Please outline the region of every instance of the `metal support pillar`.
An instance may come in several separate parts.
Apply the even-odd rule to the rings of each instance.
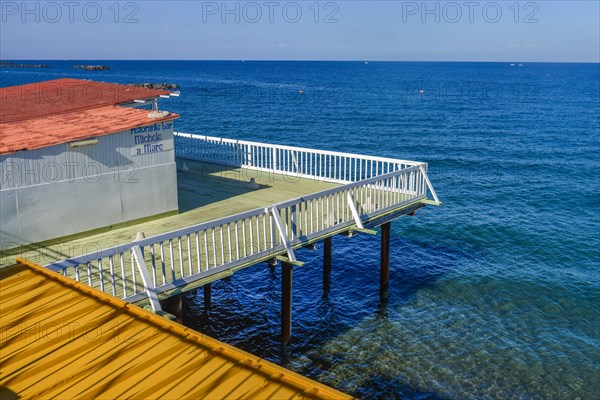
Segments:
[[[331,281],[331,275],[332,253],[332,237],[328,237],[324,239],[324,243],[323,280],[323,288],[326,292],[329,290]]]
[[[287,262],[282,262],[282,312],[281,321],[282,343],[284,346],[289,344],[291,337],[291,323],[292,301],[292,273],[293,265]]]
[[[183,294],[180,294],[173,296],[162,301],[165,307],[165,311],[169,313],[175,317],[175,319],[178,323],[182,323],[183,319]]]
[[[203,286],[203,291],[204,299],[203,297],[204,303],[204,309],[207,310],[211,308],[211,283],[208,283]]]
[[[388,297],[389,271],[389,261],[390,239],[390,234],[391,222],[387,222],[381,226],[381,247],[380,270],[380,299],[383,301],[387,301]]]

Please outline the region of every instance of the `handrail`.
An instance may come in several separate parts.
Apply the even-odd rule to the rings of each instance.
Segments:
[[[389,158],[307,148],[231,139],[175,132],[176,146],[176,155],[179,157],[249,169],[343,184],[362,180],[409,167],[426,164],[425,163]]]
[[[251,218],[264,213],[264,208],[237,213],[230,216],[196,224],[183,228],[178,229],[154,236],[130,242],[126,244],[117,245],[109,248],[79,256],[55,263],[49,264],[54,269],[61,269],[71,267],[77,264],[84,264],[94,260],[97,260],[99,256],[102,258],[126,251],[135,246],[140,246],[144,247],[158,242],[181,236],[185,236],[195,232],[213,228],[220,225]],[[328,189],[318,192],[289,200],[285,200],[274,204],[269,208],[284,209],[300,203],[331,195],[335,193],[339,193],[342,189],[347,190],[366,185],[372,185],[378,181],[388,179],[399,175],[398,171],[391,173],[338,187]],[[401,171],[404,173],[418,171],[420,166],[415,166]]]
[[[376,161],[389,162],[410,165],[420,165],[426,163],[399,159],[385,157],[342,152],[336,151],[315,149],[302,147],[276,144],[251,141],[217,137],[206,135],[201,135],[178,132],[174,132],[175,136],[180,137],[192,138],[207,141],[215,141],[223,143],[227,143],[243,145],[262,146],[266,147],[296,151],[313,152],[330,155],[341,156],[351,156],[363,158]]]
[[[440,203],[427,176],[427,164],[389,159],[378,157],[377,162],[391,163],[396,167],[390,171],[372,176],[308,195],[280,202],[265,208],[261,208],[198,224],[50,264],[46,267],[72,277],[78,281],[87,278],[88,284],[131,302],[149,299],[153,308],[160,307],[156,296],[161,293],[198,280],[259,260],[269,259],[286,252],[289,259],[296,260],[292,248],[331,233],[354,226],[361,227],[363,222],[415,202],[426,199],[428,188],[437,203]],[[279,151],[284,148],[296,152],[298,147],[268,145]],[[329,152],[333,155],[343,157],[368,157],[337,152]],[[385,170],[381,165],[373,169],[368,174]],[[356,175],[345,174],[345,178],[363,176],[356,170]],[[302,149],[316,154],[325,153],[318,150]],[[191,140],[204,140],[190,134]],[[326,179],[334,179],[335,175],[329,175]]]

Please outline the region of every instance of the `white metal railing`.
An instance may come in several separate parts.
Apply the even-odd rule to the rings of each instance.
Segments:
[[[438,199],[427,176],[427,164],[374,157],[374,169],[362,168],[343,170],[342,175],[336,175],[338,170],[314,166],[304,168],[298,161],[297,174],[308,175],[313,172],[316,177],[331,180],[354,179],[354,171],[357,177],[372,174],[384,168],[391,168],[389,172],[362,179],[320,192],[275,204],[267,208],[258,209],[195,225],[48,265],[52,269],[130,302],[134,302],[148,298],[153,308],[160,310],[157,294],[174,289],[204,278],[286,253],[290,260],[295,261],[294,247],[352,227],[363,228],[363,222],[417,201],[426,199],[428,189],[438,204]],[[235,148],[233,154],[238,154],[238,149],[260,155],[263,148],[275,149],[276,159],[258,155],[250,157],[253,162],[280,159],[281,154],[311,154],[328,153],[314,150],[281,146],[265,147],[261,144],[253,144],[223,141],[223,146]],[[332,160],[370,160],[370,157],[331,152]],[[290,173],[285,163],[278,163],[276,171]],[[236,159],[245,168],[250,159],[244,155]],[[229,157],[225,152],[218,156],[213,154],[213,163],[219,157]],[[254,165],[253,168],[270,168]]]
[[[289,146],[230,139],[176,132],[176,153],[178,157],[274,173],[343,184],[367,179],[412,166],[427,164],[417,162],[388,158]]]

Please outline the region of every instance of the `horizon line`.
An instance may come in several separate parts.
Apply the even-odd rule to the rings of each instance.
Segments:
[[[110,59],[106,58],[99,59],[75,58],[66,59],[62,58],[50,58],[46,59],[36,58],[14,58],[10,59],[0,57],[0,62],[10,62],[11,60],[20,61],[106,61],[195,61],[220,62],[224,61],[231,62],[355,62],[364,63],[366,62],[383,63],[387,62],[392,63],[396,62],[419,63],[530,63],[560,63],[583,64],[600,64],[600,60],[596,61],[541,61],[495,60],[389,60],[367,59],[273,59],[182,59],[147,59],[137,58],[135,59],[121,58]]]

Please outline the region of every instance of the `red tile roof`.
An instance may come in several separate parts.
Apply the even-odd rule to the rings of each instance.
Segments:
[[[176,113],[160,119],[148,118],[149,110],[121,107],[116,105],[139,99],[150,99],[169,94],[169,91],[157,90],[105,83],[71,79],[56,80],[0,89],[0,155],[8,154],[23,150],[30,150],[118,132],[133,128],[179,118]]]
[[[160,119],[148,119],[149,110],[145,110],[115,106],[105,106],[88,110],[73,112],[17,122],[0,124],[0,155],[8,154],[23,150],[31,150],[88,138],[101,136],[155,123],[176,119],[180,115],[172,114]]]
[[[4,88],[0,88],[0,123],[15,122],[58,114],[129,102],[139,99],[150,99],[169,94],[168,90],[157,90],[125,85],[84,80],[66,78]]]

